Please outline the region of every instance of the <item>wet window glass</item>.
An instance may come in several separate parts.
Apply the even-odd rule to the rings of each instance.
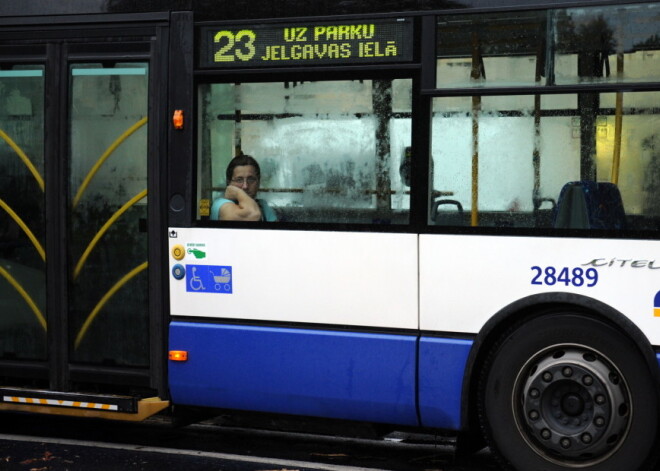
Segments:
[[[69,176],[70,292],[69,333],[71,361],[111,366],[146,366],[149,362],[148,344],[147,209],[147,163],[148,63],[77,63],[70,68]]]
[[[556,84],[638,82],[657,81],[660,76],[660,62],[656,59],[660,51],[660,6],[656,3],[651,4],[560,10],[553,11],[551,19],[551,32],[555,43],[553,47],[555,51],[553,73],[549,75],[550,82]]]
[[[437,32],[437,51],[436,74],[438,88],[498,86],[529,86],[541,83],[542,78],[545,74],[546,58],[546,27],[547,21],[545,12],[517,13],[501,14],[443,16],[438,19]]]
[[[660,63],[653,58],[660,53],[660,5],[653,3],[649,4],[552,10],[548,11],[446,16],[438,17],[437,38],[436,87],[443,88],[561,85],[591,83],[628,83],[657,81],[660,76]]]
[[[3,314],[0,323],[0,359],[46,359],[46,338],[47,320],[45,290],[45,266],[44,167],[44,68],[39,65],[18,65],[0,70],[0,164],[2,181],[0,199],[0,309]]]
[[[620,229],[643,230],[660,229],[660,204],[657,197],[657,187],[660,181],[660,92],[590,93],[558,95],[434,98],[432,127],[433,191],[429,224],[449,226],[559,228],[616,230]]]
[[[233,217],[235,208],[244,209],[253,203],[249,200],[241,200],[246,194],[258,204],[257,218],[248,220],[299,222],[366,223],[400,224],[409,222],[409,189],[399,172],[411,143],[411,80],[352,80],[322,82],[224,83],[201,85],[199,91],[199,142],[198,217],[215,220]],[[255,159],[261,171],[256,176],[251,165],[239,165],[227,175],[228,165],[245,154]],[[250,184],[249,177],[259,179]],[[239,187],[239,191],[227,187]]]

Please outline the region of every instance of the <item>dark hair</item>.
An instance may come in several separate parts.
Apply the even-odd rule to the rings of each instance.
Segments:
[[[251,166],[255,167],[256,171],[257,177],[260,178],[260,168],[258,163],[251,155],[242,154],[233,158],[230,162],[226,170],[226,182],[228,186],[232,178],[235,167],[240,166]]]

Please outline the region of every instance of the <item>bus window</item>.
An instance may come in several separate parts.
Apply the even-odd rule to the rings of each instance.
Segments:
[[[615,90],[614,84],[657,81],[660,69],[650,58],[658,52],[659,6],[651,4],[604,8],[566,9],[512,15],[508,13],[438,17],[437,88],[433,104],[432,143],[433,178],[429,224],[452,226],[650,230],[659,228],[657,204],[652,196],[658,177],[656,150],[659,95],[655,92]],[[544,87],[556,85],[580,86],[574,94],[544,94]],[[443,96],[448,88],[475,88],[474,96]],[[593,83],[612,86],[613,90],[587,88]],[[502,87],[517,87],[518,93],[508,95]]]
[[[352,80],[348,81],[221,84],[203,84],[199,90],[199,175],[198,184],[199,218],[219,219],[217,214],[210,214],[213,202],[225,194],[227,165],[236,155],[246,154],[254,157],[260,165],[261,173],[257,198],[265,200],[275,212],[279,221],[294,222],[373,223],[401,224],[409,221],[409,189],[400,178],[399,169],[407,147],[411,146],[411,80]]]
[[[660,208],[654,195],[660,179],[660,138],[658,133],[660,118],[654,111],[660,104],[660,92],[621,93],[620,123],[617,127],[616,93],[596,94],[595,100],[600,104],[594,119],[579,113],[577,103],[585,98],[575,95],[547,95],[540,97],[540,110],[535,110],[535,96],[434,98],[433,138],[434,188],[431,224],[446,225],[511,227],[566,228],[555,223],[562,188],[569,182],[591,181],[612,183],[619,190],[626,221],[602,225],[587,224],[570,228],[595,229],[658,229],[660,222]],[[461,204],[461,214],[457,215],[457,207],[448,200],[455,200]]]
[[[537,224],[547,226],[551,224],[550,211],[556,203],[556,197],[565,182],[579,179],[579,139],[564,139],[566,132],[572,133],[572,112],[555,108],[576,101],[563,96],[545,96],[543,102],[550,111],[544,115],[540,123],[541,135],[537,137],[535,127],[534,96],[507,96],[503,97],[485,97],[435,98],[432,143],[434,165],[433,194],[434,202],[431,223],[442,225],[516,226],[531,227],[536,226],[534,192],[547,197],[538,208],[547,217]],[[543,146],[542,165],[534,164],[535,142]],[[456,208],[449,204],[443,204],[446,199],[454,200],[461,204],[463,212],[456,216]]]
[[[440,17],[438,21],[437,47],[439,52],[436,67],[436,87],[441,88],[501,86],[533,86],[590,83],[628,83],[657,81],[660,71],[657,65],[650,59],[660,46],[660,7],[656,4],[648,4],[593,8],[557,9],[550,12],[505,13]]]
[[[546,26],[546,11],[509,14],[461,15],[442,17],[438,20],[437,43],[439,54],[436,64],[437,88],[500,86],[532,86],[537,84],[539,70],[536,65],[544,66],[543,58],[545,51],[544,34]],[[536,60],[540,55],[541,61]]]
[[[552,19],[555,42],[554,73],[549,78],[557,84],[596,83],[648,82],[657,81],[660,76],[660,68],[655,60],[650,60],[660,47],[660,8],[657,3],[639,5],[621,5],[613,7],[591,8],[580,8],[554,11]]]

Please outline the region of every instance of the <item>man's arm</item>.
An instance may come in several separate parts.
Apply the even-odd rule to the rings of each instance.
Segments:
[[[226,203],[221,206],[219,212],[219,219],[227,221],[261,221],[261,212],[258,203],[253,199],[242,189],[234,186],[228,186],[225,192],[225,197],[237,203]]]

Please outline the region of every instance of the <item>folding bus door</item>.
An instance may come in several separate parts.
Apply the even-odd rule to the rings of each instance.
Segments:
[[[96,39],[46,42],[42,50],[43,56],[33,62],[17,57],[13,63],[3,63],[0,73],[0,157],[3,168],[0,187],[0,387],[4,387],[2,409],[30,398],[48,401],[60,408],[69,394],[88,395],[74,403],[105,404],[111,411],[135,413],[140,399],[162,393],[160,325],[162,315],[149,297],[158,297],[158,276],[149,251],[157,252],[158,216],[158,195],[150,193],[151,182],[159,164],[154,148],[159,134],[151,122],[161,108],[156,97],[164,88],[152,77],[158,45],[158,30],[150,29],[132,41],[104,39],[103,44]],[[125,401],[109,399],[112,394]]]

